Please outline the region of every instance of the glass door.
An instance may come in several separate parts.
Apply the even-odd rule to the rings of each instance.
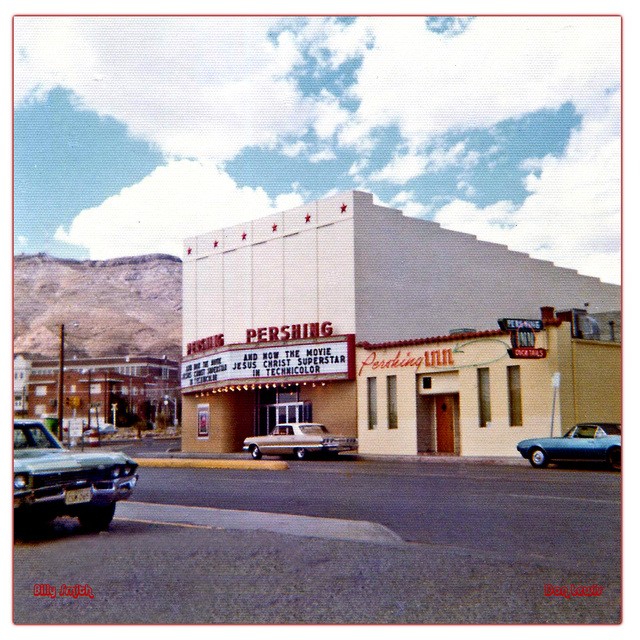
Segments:
[[[263,435],[269,434],[275,426],[281,424],[290,424],[311,421],[312,412],[311,409],[311,402],[289,402],[285,403],[261,405],[258,414],[259,415],[258,434]]]

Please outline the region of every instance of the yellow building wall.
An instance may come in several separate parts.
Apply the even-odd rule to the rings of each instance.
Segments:
[[[356,357],[359,451],[364,454],[397,455],[414,455],[418,453],[418,420],[435,422],[435,416],[424,416],[430,409],[428,403],[418,403],[417,398],[431,395],[458,394],[459,407],[456,450],[462,456],[519,456],[515,445],[523,439],[550,435],[553,411],[553,436],[560,436],[579,420],[619,421],[621,408],[621,356],[619,343],[572,341],[570,324],[564,323],[558,327],[550,326],[536,336],[536,346],[548,349],[546,358],[535,360],[508,358],[509,336],[502,336],[416,345],[371,350],[358,347]],[[510,365],[520,367],[522,414],[522,426],[510,426],[507,369]],[[480,427],[478,387],[478,367],[489,368],[491,420],[487,427]],[[386,379],[388,375],[397,375],[398,429],[389,429],[387,417]],[[377,429],[368,429],[367,377],[377,378]],[[451,349],[454,365],[435,367],[429,366],[428,352]],[[388,366],[394,362],[420,358],[420,366],[405,367]],[[426,375],[432,378],[433,388],[429,391],[420,391],[420,378]],[[560,387],[556,395],[555,410],[553,379],[555,373],[560,373]],[[446,371],[456,372],[456,376],[443,376]]]
[[[343,382],[329,382],[324,385],[318,384],[314,387],[311,383],[300,387],[300,401],[312,401],[313,421],[325,425],[331,433],[353,436],[357,436],[356,401],[356,384],[352,380]]]
[[[198,398],[192,395],[183,397],[183,421],[182,450],[186,452],[207,453],[214,452],[221,453],[242,451],[243,439],[253,435],[254,421],[254,392],[235,392],[220,393]],[[197,410],[199,405],[208,405],[210,414],[210,429],[208,438],[197,438]]]
[[[411,372],[402,372],[394,370],[377,373],[377,425],[375,429],[369,429],[368,422],[367,377],[372,377],[372,373],[358,379],[358,449],[360,453],[391,455],[415,455],[417,451],[417,433],[416,428],[417,416],[415,375]],[[388,375],[396,375],[397,381],[397,429],[388,429],[387,379]]]
[[[573,359],[575,371],[574,397],[576,422],[592,421],[597,422],[621,422],[622,395],[621,378],[621,345],[617,343],[586,341],[573,341]]]

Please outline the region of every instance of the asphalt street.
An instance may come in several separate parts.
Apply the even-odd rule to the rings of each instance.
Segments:
[[[527,465],[520,467],[438,463],[311,462],[291,463],[291,470],[284,472],[271,472],[206,469],[142,469],[134,500],[144,502],[292,514],[375,522],[389,528],[407,542],[492,552],[507,558],[545,556],[565,567],[587,566],[607,571],[619,563],[621,507],[620,474],[595,470],[533,469]],[[581,540],[590,541],[586,549]]]
[[[14,551],[14,614],[16,622],[301,623],[476,623],[619,623],[621,616],[620,567],[621,474],[584,468],[535,470],[526,465],[509,466],[431,461],[416,462],[354,461],[291,461],[289,471],[141,468],[134,501],[120,505],[109,532],[86,534],[73,520],[63,519],[25,539],[16,540]],[[36,598],[34,584],[91,584],[95,598]],[[591,598],[545,595],[546,584],[565,589],[596,584],[602,593]]]

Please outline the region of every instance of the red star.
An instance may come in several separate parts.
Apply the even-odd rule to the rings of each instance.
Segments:
[[[272,227],[272,231],[274,232],[278,229],[277,228],[278,225],[274,223]]]
[[[306,214],[305,219],[305,223],[309,223],[311,218],[310,214]]]
[[[242,235],[242,239],[243,241],[246,240],[247,234],[245,231]]]
[[[218,242],[216,239],[214,242],[214,248],[217,248],[218,244]]]
[[[192,249],[190,246],[187,251],[188,255],[190,255],[192,251]]]
[[[344,213],[346,211],[347,207],[347,205],[343,203],[341,206],[341,213]]]

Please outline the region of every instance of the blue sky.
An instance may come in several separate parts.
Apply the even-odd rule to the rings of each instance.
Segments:
[[[444,225],[612,282],[620,283],[620,18],[312,18],[52,18],[16,17],[14,21],[14,253],[46,252],[63,257],[99,259],[156,252],[182,254],[182,238],[284,209],[340,191],[358,189],[373,192],[379,202]]]

